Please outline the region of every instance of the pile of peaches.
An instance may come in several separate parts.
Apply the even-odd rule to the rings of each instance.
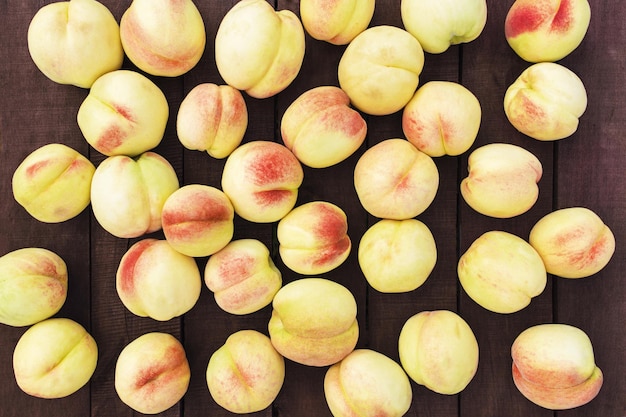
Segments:
[[[206,35],[202,17],[192,0],[134,0],[118,23],[106,7],[95,0],[71,0],[44,5],[31,19],[27,43],[34,64],[53,82],[90,89],[77,114],[78,126],[91,147],[107,157],[98,166],[63,143],[50,143],[30,153],[15,171],[12,184],[15,200],[39,222],[66,222],[90,206],[99,225],[116,238],[137,238],[162,229],[164,239],[145,238],[132,245],[120,260],[115,283],[120,300],[131,313],[161,321],[184,315],[198,302],[203,280],[222,309],[235,315],[250,314],[272,304],[268,335],[249,329],[232,334],[210,358],[206,372],[207,387],[216,402],[233,413],[249,413],[269,407],[283,386],[286,359],[310,366],[329,367],[323,384],[329,408],[334,416],[370,415],[373,409],[390,416],[404,416],[412,401],[411,380],[443,395],[462,392],[477,371],[479,348],[471,328],[453,311],[422,311],[406,321],[398,340],[400,363],[370,349],[355,349],[359,335],[356,299],[346,287],[320,276],[344,263],[352,248],[344,210],[328,201],[315,201],[296,206],[298,190],[304,180],[303,165],[319,169],[340,163],[362,147],[368,130],[363,114],[378,116],[402,111],[403,138],[387,139],[364,151],[354,168],[354,186],[363,209],[378,219],[358,241],[358,260],[366,281],[379,292],[411,292],[424,283],[435,266],[438,250],[429,228],[416,218],[432,203],[440,183],[434,157],[462,155],[472,147],[481,123],[481,105],[473,93],[457,82],[433,81],[418,86],[426,54],[442,53],[451,45],[476,40],[486,24],[486,0],[401,0],[403,27],[371,26],[375,0],[300,0],[300,17],[288,10],[277,11],[265,0],[240,0],[223,16],[215,40],[215,61],[225,84],[201,83],[188,92],[177,111],[176,132],[182,146],[225,161],[220,188],[199,184],[181,184],[168,161],[153,150],[162,140],[170,110],[163,91],[141,72],[121,69],[125,55],[140,71],[154,76],[177,77],[192,69],[204,54]],[[553,211],[535,224],[527,240],[503,231],[490,231],[479,237],[458,260],[458,279],[469,296],[485,309],[502,314],[520,311],[545,289],[547,274],[578,279],[598,273],[610,260],[616,247],[613,233],[590,208],[572,207]],[[61,257],[43,248],[23,248],[0,257],[0,323],[29,327],[14,349],[14,373],[19,387],[30,395],[53,399],[70,395],[89,381],[97,364],[97,344],[79,323],[54,316],[65,302],[68,271]],[[543,141],[561,140],[573,134],[588,103],[584,86],[577,74],[557,63],[583,41],[591,16],[587,0],[544,2],[517,0],[510,8],[503,30],[512,49],[530,65],[506,91],[503,106],[510,123],[526,136]],[[592,401],[602,386],[602,373],[595,363],[591,342],[583,331],[567,324],[541,324],[525,330],[512,344],[512,377],[524,397],[548,409],[570,409]],[[542,167],[538,158],[520,146],[493,142],[473,150],[459,192],[470,207],[489,217],[510,218],[528,211],[537,200]],[[158,413],[178,403],[188,388],[190,369],[182,344],[172,335],[154,332],[135,339],[120,352],[115,371],[115,388],[122,402],[142,413]],[[298,76],[305,52],[305,33],[319,41],[346,46],[338,67],[339,86],[319,86],[303,93],[283,113],[280,126],[281,141],[242,141],[249,121],[244,94],[260,99],[272,97],[286,88]],[[285,266],[304,276],[285,285],[265,243],[253,239],[233,240],[235,215],[254,223],[277,223],[278,253]],[[196,260],[208,258],[203,272]]]

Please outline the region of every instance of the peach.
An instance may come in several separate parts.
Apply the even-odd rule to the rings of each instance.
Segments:
[[[281,120],[281,136],[284,143],[304,165],[315,168],[325,168],[336,164],[346,159],[356,151],[364,142],[367,131],[367,125],[360,113],[350,107],[350,99],[343,90],[334,86],[321,86],[309,90],[300,95],[285,111]]]
[[[224,344],[211,355],[206,372],[207,386],[212,397],[218,405],[233,413],[241,414],[252,413],[263,410],[270,406],[281,390],[285,376],[285,366],[284,359],[275,349],[267,336],[255,330],[240,330],[230,335]]]
[[[596,213],[585,207],[570,207],[556,210],[545,215],[533,225],[529,237],[529,241],[541,257],[548,273],[564,278],[581,278],[590,276],[599,272],[609,263],[615,251],[615,237],[611,230]]]
[[[211,83],[202,83],[190,90],[181,103],[177,114],[176,125],[177,134],[180,142],[186,149],[204,151],[214,158],[221,159],[227,157],[242,141],[248,125],[248,115],[246,103],[240,91],[228,85],[218,85]]]
[[[272,314],[268,326],[271,342],[278,352],[286,358],[303,365],[319,367],[331,365],[341,360],[354,350],[358,340],[359,328],[356,317],[357,305],[354,296],[345,286],[324,278],[307,277],[295,280],[283,286],[274,297]]]
[[[475,95],[463,85],[448,81],[429,81],[420,87],[404,108],[402,116],[402,129],[407,139],[421,151],[432,157],[447,155],[456,156],[462,154],[472,146],[477,136],[481,122],[481,106]]]
[[[118,155],[136,156],[157,146],[163,138],[169,114],[169,106],[165,95],[155,83],[140,73],[128,70],[118,70],[106,74],[96,80],[78,110],[77,121],[80,129],[87,142],[99,152],[107,156]]]
[[[399,336],[398,344],[400,363],[411,379],[420,385],[440,394],[453,395],[463,391],[472,380],[477,370],[479,359],[479,349],[477,341],[472,330],[465,320],[456,313],[448,310],[437,310],[435,311],[422,311],[412,316],[404,323]]]
[[[346,92],[354,106],[363,112],[372,115],[386,115],[394,113],[400,110],[409,102],[417,88],[424,63],[424,53],[420,44],[409,32],[394,26],[382,25],[368,28],[358,35],[348,44],[340,60],[338,67],[338,79],[340,87]]]
[[[200,184],[188,184],[175,191],[165,200],[161,213],[161,222],[164,235],[169,244],[176,250],[188,256],[197,257],[209,256],[226,246],[232,238],[234,233],[234,209],[228,197],[220,190],[211,186]]]
[[[385,355],[370,349],[356,349],[339,362],[331,366],[325,374],[324,383],[325,398],[333,416],[340,417],[363,416],[377,416],[402,417],[408,410],[412,401],[412,388],[408,376],[399,364]]]
[[[324,201],[312,201],[296,207],[278,222],[277,231],[277,237],[279,244],[279,252],[282,260],[287,267],[300,274],[307,275],[315,275],[324,273],[336,268],[346,260],[351,250],[351,242],[347,232],[348,225],[346,215],[342,209],[334,204]]]
[[[232,314],[243,315],[255,312],[269,305],[282,285],[282,275],[280,271],[275,265],[265,244],[257,239],[238,239],[231,242],[222,249],[209,257],[204,270],[204,280],[206,285],[214,294],[215,301],[223,310]]]
[[[199,298],[202,284],[200,271],[194,258],[182,254],[173,249],[167,241],[151,238],[146,238],[135,243],[128,249],[121,259],[116,274],[116,289],[120,299],[126,308],[132,313],[141,317],[149,317],[158,321],[166,321],[184,314],[194,306]]]
[[[541,258],[537,252],[529,243],[517,236],[503,231],[488,231],[479,236],[462,255],[459,260],[457,269],[460,282],[466,293],[478,304],[488,310],[498,313],[511,313],[516,312],[528,306],[532,298],[541,294],[547,285],[547,275],[545,267]]]
[[[116,237],[125,238],[137,237],[162,229],[161,217],[163,205],[169,196],[179,188],[178,178],[173,168],[165,158],[153,152],[149,151],[136,158],[131,158],[127,156],[112,156],[107,158],[98,165],[92,179],[91,192],[92,211],[97,221],[101,227]]]
[[[14,198],[33,218],[46,223],[59,223],[74,218],[84,211],[90,205],[90,191],[92,179],[96,168],[87,158],[74,149],[60,143],[51,143],[40,147],[29,154],[19,165],[14,172],[12,179],[12,189]]]
[[[206,36],[203,18],[192,0],[134,0],[122,16],[120,23],[120,36],[124,51],[133,64],[150,75],[176,77],[186,73],[198,63],[204,52],[206,41]]]
[[[539,193],[538,183],[542,176],[543,170],[541,162],[534,154],[519,146],[506,143],[490,143],[473,150],[468,159],[468,176],[461,181],[460,190],[464,201],[476,211],[484,215],[499,218],[511,218],[522,214],[529,210],[537,201]]]
[[[172,334],[158,332],[150,332],[142,335],[133,340],[122,349],[115,364],[114,387],[121,401],[134,410],[144,414],[157,414],[170,408],[182,399],[188,388],[191,374],[189,364],[184,347]]]
[[[545,141],[559,140],[573,135],[577,130],[580,118],[586,110],[587,104],[587,96],[585,87],[581,79],[571,70],[557,63],[543,62],[531,66],[524,70],[516,80],[507,88],[504,98],[504,109],[509,122],[520,132],[535,139]]]
[[[432,0],[428,1],[418,0],[401,0],[401,13],[402,21],[407,31],[417,38],[425,52],[436,54],[445,52],[452,45],[471,42],[480,36],[486,24],[487,18],[487,0]]]
[[[603,374],[595,362],[592,344],[586,333],[577,327],[565,324],[550,323],[535,325],[521,332],[512,344],[511,353],[513,361],[512,372],[514,383],[521,393],[532,402],[547,409],[562,410],[582,406],[597,396],[603,383]]]
[[[54,2],[41,7],[33,17],[29,25],[27,34],[28,48],[31,58],[40,71],[49,79],[60,84],[68,84],[83,88],[90,88],[96,79],[109,72],[120,69],[123,63],[124,55],[120,37],[119,26],[111,11],[103,4],[94,0],[71,0]]]
[[[95,340],[79,323],[67,318],[49,318],[33,325],[24,332],[15,346],[13,356],[13,368],[16,381],[21,390],[32,396],[41,398],[52,399],[66,397],[76,392],[88,383],[96,368],[98,357],[98,349]]]
[[[372,215],[381,218],[400,220],[412,218],[420,214],[428,208],[436,196],[439,184],[439,175],[437,167],[431,157],[420,151],[407,140],[395,138],[384,140],[373,146],[363,153],[357,162],[354,171],[354,185],[358,198],[364,209]]]
[[[389,219],[382,219],[368,228],[361,238],[358,250],[358,261],[362,272],[370,286],[379,292],[390,293],[397,293],[413,291],[422,285],[427,279],[434,268],[437,260],[437,250],[434,238],[429,228],[423,223],[416,219],[395,220]]]
[[[219,25],[215,39],[215,59],[218,71],[226,83],[256,98],[267,98],[277,94],[291,84],[299,72],[304,58],[305,48],[305,33],[301,22],[294,12],[286,9],[277,11],[265,0],[243,0],[236,3],[225,15]]]
[[[222,173],[221,183],[223,192],[229,197],[237,214],[244,219],[252,222],[267,223],[278,221],[288,213],[295,206],[298,194],[298,190],[304,179],[304,173],[301,165],[297,158],[284,146],[275,142],[260,140],[255,140],[241,145],[230,154],[225,163]]]
[[[553,62],[561,59],[568,55],[581,44],[587,32],[591,16],[591,9],[587,0],[516,0],[511,6],[506,16],[504,26],[506,40],[512,49],[523,59],[529,62]]]
[[[47,249],[34,247],[27,247],[10,252],[0,257],[0,323],[16,327],[32,325],[56,314],[64,304],[67,296],[68,284],[68,273],[66,264],[62,258],[54,252]]]
[[[356,36],[366,29],[372,20],[375,8],[375,0],[302,0],[300,3],[300,15],[305,30],[312,38],[330,43],[336,45],[345,45],[352,41]]]

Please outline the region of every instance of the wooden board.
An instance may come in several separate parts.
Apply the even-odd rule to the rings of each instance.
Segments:
[[[518,143],[538,156],[543,166],[539,200],[530,211],[512,219],[495,219],[475,213],[460,197],[459,182],[466,174],[469,151],[460,156],[435,158],[442,182],[434,203],[418,218],[431,228],[438,246],[438,262],[427,282],[415,291],[402,294],[383,294],[369,287],[359,268],[356,251],[360,237],[375,220],[360,205],[353,186],[353,170],[357,160],[367,148],[385,139],[403,137],[400,112],[387,116],[365,116],[368,123],[368,140],[354,155],[338,165],[322,169],[305,168],[305,178],[297,203],[324,199],[340,206],[347,213],[353,249],[346,263],[323,276],[346,285],[357,298],[360,333],[358,347],[374,349],[398,361],[397,339],[404,320],[422,310],[449,309],[457,312],[471,325],[480,345],[480,362],[476,376],[464,391],[456,395],[440,395],[412,382],[413,403],[407,415],[424,417],[563,416],[625,417],[626,413],[626,336],[623,330],[626,301],[621,275],[626,268],[626,171],[626,146],[623,137],[626,115],[624,64],[626,7],[623,3],[590,0],[593,18],[582,46],[560,62],[578,74],[586,85],[589,105],[574,136],[558,142],[539,142],[516,131],[506,120],[502,104],[505,90],[529,64],[516,56],[504,39],[503,21],[512,1],[488,0],[488,22],[479,39],[437,55],[427,54],[420,84],[434,79],[461,82],[479,98],[484,116],[474,148],[492,142]],[[192,369],[192,378],[186,397],[161,416],[232,416],[213,401],[206,386],[205,373],[209,357],[235,330],[254,329],[266,333],[271,307],[245,316],[233,316],[219,309],[206,286],[197,305],[183,317],[164,322],[134,316],[121,304],[115,289],[115,273],[121,256],[137,239],[117,239],[101,228],[89,208],[77,217],[61,224],[44,224],[32,218],[13,199],[10,180],[16,167],[32,150],[56,141],[71,146],[98,164],[105,158],[86,143],[76,123],[76,110],[89,91],[51,82],[34,65],[27,50],[26,33],[32,16],[46,1],[0,1],[0,190],[0,255],[22,247],[45,247],[58,253],[69,264],[70,284],[67,302],[56,316],[72,318],[88,328],[99,345],[99,364],[89,384],[63,400],[41,400],[20,391],[13,376],[12,352],[24,329],[0,325],[0,416],[129,416],[137,414],[120,401],[114,389],[114,368],[118,354],[127,343],[147,331],[166,331],[183,341]],[[533,224],[549,211],[570,206],[587,206],[599,214],[615,233],[618,248],[609,265],[596,275],[579,281],[550,276],[546,290],[521,312],[505,315],[492,313],[477,305],[460,287],[456,274],[457,259],[480,233],[490,230],[505,230],[526,238]],[[580,327],[591,337],[598,366],[604,371],[604,387],[592,402],[577,409],[555,412],[540,408],[524,398],[514,386],[511,375],[510,345],[518,333],[531,325],[548,322],[568,323]],[[203,152],[184,150],[176,137],[175,120],[179,104],[192,87],[204,82],[223,83],[215,65],[213,40],[221,19],[237,1],[196,1],[207,28],[207,46],[201,62],[186,75],[176,78],[149,77],[164,91],[170,106],[170,119],[162,143],[155,149],[173,165],[182,184],[202,183],[219,187],[224,160],[213,159]],[[245,95],[250,121],[244,140],[281,140],[278,127],[282,113],[298,95],[318,85],[338,85],[336,68],[345,47],[327,44],[307,36],[305,61],[296,80],[277,96],[263,100]],[[273,405],[254,416],[314,417],[331,416],[321,386],[326,368],[309,367],[288,361],[285,384]],[[234,238],[255,237],[267,243],[286,283],[301,277],[283,265],[276,249],[275,224],[253,224],[237,218]],[[399,0],[378,0],[372,25],[402,25]],[[104,0],[118,21],[131,1]],[[298,13],[299,2],[278,0],[272,5]],[[197,264],[203,268],[207,258],[201,258]],[[127,60],[123,67],[135,69]]]

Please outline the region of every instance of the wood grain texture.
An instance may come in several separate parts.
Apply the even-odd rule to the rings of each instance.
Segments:
[[[479,98],[484,116],[474,148],[492,142],[515,143],[537,155],[543,166],[539,200],[530,211],[512,219],[494,219],[474,212],[461,198],[458,185],[467,172],[467,152],[459,156],[435,158],[440,175],[440,188],[433,204],[417,218],[430,227],[437,243],[439,261],[424,286],[404,294],[382,294],[369,287],[358,265],[357,248],[362,234],[377,220],[362,209],[353,186],[353,169],[364,150],[383,140],[403,136],[400,112],[387,116],[364,116],[369,126],[365,144],[352,156],[338,165],[322,169],[304,168],[306,178],[299,192],[298,204],[321,199],[335,203],[347,213],[352,250],[347,262],[323,276],[349,287],[358,302],[359,347],[374,349],[398,361],[397,338],[404,321],[421,310],[449,309],[458,312],[472,327],[481,349],[477,375],[462,393],[449,396],[437,394],[413,382],[413,402],[407,416],[434,417],[546,417],[551,416],[622,417],[626,416],[626,336],[623,330],[626,313],[626,294],[620,279],[626,267],[626,144],[622,138],[626,119],[623,52],[626,48],[625,4],[591,0],[592,18],[588,34],[579,48],[560,62],[578,74],[587,88],[589,105],[574,136],[558,142],[538,142],[517,132],[506,120],[502,104],[505,90],[529,64],[517,57],[504,39],[504,17],[513,1],[488,0],[488,22],[479,39],[436,55],[427,54],[419,85],[434,79],[461,82]],[[41,400],[24,394],[15,383],[12,366],[12,350],[26,328],[0,327],[0,417],[25,416],[133,416],[138,414],[121,402],[114,389],[114,366],[121,349],[136,337],[151,330],[169,332],[183,342],[193,372],[189,389],[182,401],[159,416],[232,416],[211,398],[204,375],[210,355],[236,330],[253,329],[266,333],[272,306],[240,317],[222,311],[205,285],[195,307],[182,317],[163,322],[134,316],[122,304],[115,290],[115,274],[122,255],[137,239],[117,239],[100,227],[90,209],[62,224],[44,224],[33,219],[12,198],[11,177],[16,167],[32,150],[51,142],[61,142],[73,147],[97,164],[105,158],[86,144],[76,123],[76,113],[88,90],[52,83],[35,67],[27,51],[26,34],[32,15],[48,1],[0,1],[0,196],[0,255],[22,247],[39,246],[54,250],[67,262],[70,275],[68,300],[57,316],[73,318],[91,331],[99,346],[99,364],[89,384],[71,396],[56,400]],[[492,313],[479,306],[464,293],[455,274],[458,258],[479,235],[489,230],[504,230],[525,238],[536,221],[554,209],[578,205],[592,208],[613,229],[618,246],[610,265],[591,278],[570,280],[549,276],[547,289],[522,311],[506,315]],[[519,393],[512,382],[510,347],[516,335],[529,326],[547,321],[577,325],[591,337],[597,362],[604,373],[605,383],[596,400],[578,409],[555,412],[534,405]],[[224,162],[203,152],[186,150],[178,142],[175,125],[178,107],[188,92],[201,82],[224,84],[215,65],[213,41],[221,19],[237,0],[195,2],[206,23],[207,43],[202,61],[188,73],[178,78],[151,77],[167,96],[171,114],[164,137],[155,151],[167,158],[182,184],[202,183],[220,188]],[[295,82],[275,97],[258,100],[244,94],[250,119],[244,142],[261,139],[280,142],[280,117],[293,100],[308,89],[322,85],[338,85],[336,68],[345,47],[317,41],[307,35],[305,60]],[[287,361],[285,383],[273,406],[252,415],[262,417],[317,417],[332,416],[324,399],[323,380],[327,368],[310,367]],[[267,244],[286,283],[303,277],[289,270],[280,260],[275,224],[255,224],[236,218],[234,238],[256,238]],[[371,26],[387,24],[401,27],[400,0],[378,0]],[[102,0],[119,22],[131,0]],[[279,0],[269,2],[276,8],[299,12],[299,1]],[[202,272],[208,258],[197,258],[198,267]],[[123,67],[135,69],[127,60]],[[150,236],[163,238],[161,231]]]

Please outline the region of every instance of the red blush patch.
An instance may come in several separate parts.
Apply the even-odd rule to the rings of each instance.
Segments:
[[[572,25],[572,7],[571,0],[562,0],[556,14],[552,20],[551,31],[556,32],[566,32]]]
[[[506,20],[505,29],[505,36],[508,38],[513,38],[523,33],[535,31],[539,27],[545,22],[546,16],[543,10],[534,6],[524,6],[515,9],[512,13],[510,13]]]
[[[134,284],[135,270],[139,260],[143,254],[155,241],[151,239],[147,239],[136,243],[124,256],[121,261],[118,274],[119,282],[121,289],[124,293],[131,294],[134,292],[135,288]]]
[[[103,132],[96,142],[94,147],[101,151],[103,153],[110,153],[117,148],[123,144],[127,136],[125,132],[117,125],[112,125]]]

